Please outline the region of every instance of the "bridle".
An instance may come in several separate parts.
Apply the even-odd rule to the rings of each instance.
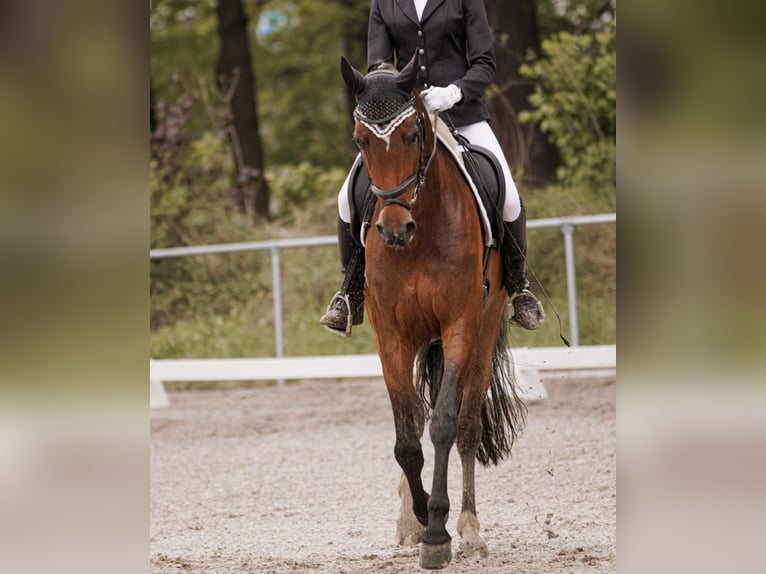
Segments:
[[[357,108],[354,112],[354,118],[364,124],[374,133],[379,132],[378,126],[389,124],[394,125],[393,129],[389,128],[388,133],[392,133],[401,122],[412,114],[409,108],[415,108],[414,112],[416,125],[418,129],[419,149],[418,166],[415,172],[398,185],[389,189],[380,188],[371,181],[370,188],[377,198],[384,200],[383,207],[390,205],[398,205],[410,211],[418,196],[425,182],[428,170],[435,155],[437,146],[436,133],[436,123],[438,116],[434,117],[432,124],[433,146],[430,154],[426,160],[425,147],[426,124],[423,116],[415,107],[415,96],[403,105],[396,113],[379,120],[372,120],[362,115]],[[409,202],[398,199],[414,182],[415,186],[412,198]]]

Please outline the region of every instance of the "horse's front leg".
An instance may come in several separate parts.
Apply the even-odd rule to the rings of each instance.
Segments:
[[[396,535],[398,544],[408,546],[418,545],[421,542],[423,533],[425,530],[425,521],[418,519],[414,513],[414,506],[412,494],[406,474],[403,473],[399,484],[398,491],[401,503],[399,513],[396,524]],[[422,443],[422,437],[424,429],[425,419],[424,407],[420,400],[415,400],[415,421],[418,439]],[[423,517],[427,519],[427,514]]]
[[[445,367],[438,398],[431,419],[429,430],[434,449],[434,468],[432,492],[428,502],[428,525],[423,537],[420,555],[420,564],[422,568],[437,569],[445,566],[451,561],[451,538],[446,529],[446,520],[450,505],[447,490],[447,482],[449,455],[458,433],[458,418],[463,382],[470,352],[466,345],[459,343],[452,348],[444,343]]]
[[[402,498],[402,506],[397,523],[397,539],[400,544],[417,544],[428,521],[427,505],[429,497],[423,487],[421,475],[424,459],[420,440],[424,426],[422,407],[416,397],[413,382],[413,368],[415,352],[405,352],[400,348],[387,350],[388,343],[379,341],[379,348],[382,361],[384,376],[393,412],[396,440],[394,451],[395,457],[403,471],[403,475],[399,488],[399,493]]]

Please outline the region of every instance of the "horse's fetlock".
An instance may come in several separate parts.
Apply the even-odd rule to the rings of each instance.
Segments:
[[[448,496],[434,495],[433,492],[429,498],[427,507],[428,507],[429,514],[434,514],[442,516],[442,515],[447,516],[445,515],[449,512],[450,504]]]
[[[422,542],[431,545],[444,544],[451,541],[451,537],[448,532],[443,526],[439,527],[433,527],[429,526],[422,535]]]

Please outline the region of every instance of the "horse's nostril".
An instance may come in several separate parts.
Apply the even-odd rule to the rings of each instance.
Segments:
[[[380,223],[376,223],[375,227],[376,227],[377,232],[381,235],[384,235],[384,231],[383,227]]]
[[[413,235],[415,231],[416,227],[416,225],[414,221],[410,221],[406,224],[405,229],[405,236],[409,237]]]

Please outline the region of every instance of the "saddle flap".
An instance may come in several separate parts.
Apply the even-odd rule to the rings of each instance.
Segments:
[[[501,167],[496,157],[487,149],[470,143],[463,136],[457,135],[458,140],[464,149],[462,155],[466,170],[473,181],[490,221],[493,237],[497,239],[498,244],[502,241],[504,230],[502,215],[505,199],[505,183]]]
[[[353,239],[358,245],[362,245],[361,233],[361,229],[364,217],[367,211],[375,201],[375,197],[371,191],[371,182],[359,156],[352,167],[352,173],[347,190],[351,215],[351,230]]]

